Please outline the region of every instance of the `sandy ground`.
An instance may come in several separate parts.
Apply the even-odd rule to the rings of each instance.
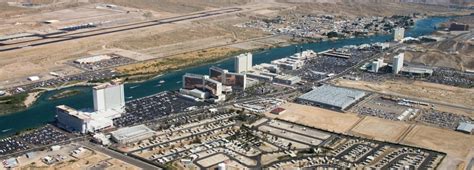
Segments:
[[[177,55],[166,58],[163,58],[135,64],[124,66],[118,67],[116,70],[123,73],[132,74],[142,74],[159,73],[167,71],[174,69],[178,69],[188,65],[198,64],[204,62],[222,59],[233,52],[239,51],[239,49],[234,48],[222,47],[218,47],[220,48],[215,48],[203,50],[196,51]]]
[[[361,81],[355,81],[343,79],[339,79],[335,81],[335,85],[354,88],[370,91],[376,92],[388,95],[393,95],[410,98],[423,101],[428,100],[428,102],[436,103],[440,103],[448,105],[464,107],[469,108],[474,110],[474,105],[472,105],[474,102],[474,89],[469,89],[437,84],[418,81],[406,82],[399,81],[395,82],[393,81],[389,81],[377,83]]]
[[[293,103],[287,103],[280,106],[286,109],[286,112],[276,117],[280,119],[298,123],[309,126],[315,127],[321,129],[335,132],[340,133],[344,133],[351,129],[354,124],[358,122],[361,118],[354,114],[342,113],[324,109],[316,107],[309,106]]]
[[[37,100],[38,96],[41,92],[32,92],[34,93],[29,93],[27,97],[24,102],[24,105],[27,107],[31,106],[36,100]]]
[[[397,121],[392,121],[384,119],[373,117],[367,116],[369,117],[366,117],[353,128],[350,132],[355,135],[373,139],[377,140],[386,141],[395,141],[408,129],[409,125],[405,123]]]
[[[212,156],[211,156],[207,158],[205,158],[201,160],[200,160],[196,162],[202,166],[207,167],[208,167],[212,165],[213,165],[223,162],[230,159],[227,156],[223,154],[217,154]]]
[[[93,169],[95,168],[113,170],[138,170],[139,168],[119,160],[97,151],[87,149],[78,155],[71,155],[72,150],[76,149],[78,146],[75,144],[68,145],[63,145],[61,149],[57,151],[38,151],[33,158],[28,158],[24,155],[17,158],[19,160],[20,164],[18,169],[29,169],[60,170]],[[40,160],[46,156],[55,156],[60,155],[64,156],[65,160],[48,165]],[[0,169],[4,169],[1,165]]]
[[[403,139],[402,143],[421,147],[435,150],[447,153],[447,158],[442,162],[441,167],[449,167],[449,169],[455,167],[460,163],[465,160],[470,152],[474,151],[474,136],[454,131],[433,127],[422,125],[418,125]]]

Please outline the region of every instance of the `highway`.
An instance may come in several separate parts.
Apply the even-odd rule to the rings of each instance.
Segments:
[[[83,142],[85,143],[80,143],[84,145],[84,146],[103,153],[112,157],[133,165],[145,170],[151,170],[155,169],[158,170],[163,168],[161,168],[156,166],[145,162],[134,158],[123,154],[119,152],[100,146],[98,146],[89,142]]]
[[[155,26],[183,21],[220,15],[236,12],[243,10],[240,8],[225,8],[227,9],[222,9],[202,12],[191,14],[184,15],[162,19],[135,23],[116,26],[85,31],[79,32],[67,32],[61,31],[47,34],[43,35],[34,35],[40,39],[29,40],[12,43],[3,42],[0,45],[0,52],[4,52],[9,51],[18,50],[23,48],[40,46],[57,43],[84,38],[114,33],[127,31]]]

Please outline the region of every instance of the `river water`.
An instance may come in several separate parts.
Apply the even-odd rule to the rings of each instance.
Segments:
[[[26,110],[15,113],[0,116],[0,137],[4,137],[29,128],[38,127],[54,120],[55,114],[55,106],[64,104],[77,109],[93,107],[92,96],[92,91],[90,87],[72,87],[59,90],[50,91],[43,93],[33,105]],[[125,84],[125,95],[127,100],[130,100],[146,96],[152,95],[159,92],[170,90],[176,90],[180,88],[182,76],[186,73],[208,74],[208,68],[213,65],[233,71],[233,59],[226,59],[221,61],[175,71],[167,73],[163,75],[150,80],[138,83],[131,83]],[[318,52],[332,48],[336,48],[348,45],[358,45],[366,43],[384,42],[393,40],[393,35],[376,35],[370,37],[345,39],[334,41],[327,41],[314,43],[298,44],[298,46],[303,46],[304,49],[311,49]],[[407,30],[405,36],[417,37],[418,36],[431,34],[436,26],[440,23],[450,19],[446,17],[432,17],[424,19],[418,20],[413,28]],[[275,48],[259,52],[253,54],[253,63],[256,64],[262,63],[292,55],[295,51],[295,44],[288,46]],[[62,91],[72,89],[83,91],[80,94],[55,100],[48,100],[49,97]],[[163,79],[164,83],[160,83]]]

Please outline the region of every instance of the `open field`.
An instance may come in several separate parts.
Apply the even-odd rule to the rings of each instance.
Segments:
[[[351,129],[351,133],[355,135],[373,139],[377,140],[388,141],[395,141],[408,129],[409,125],[403,122],[397,121],[392,121],[384,119],[368,116],[367,116],[353,128]]]
[[[439,128],[432,127],[421,125],[417,125],[402,141],[403,144],[405,144],[427,148],[447,153],[447,157],[446,158],[441,165],[441,167],[447,167],[451,168],[455,167],[460,163],[465,160],[469,153],[474,151],[474,136],[453,131]],[[468,164],[465,161],[464,164]]]
[[[286,112],[276,117],[280,119],[298,123],[317,128],[335,132],[340,133],[345,133],[350,130],[353,125],[358,122],[361,118],[354,114],[342,113],[324,109],[316,107],[309,106],[293,103],[287,103],[280,106],[286,109]]]
[[[429,101],[433,103],[441,103],[449,105],[460,105],[458,106],[474,109],[473,102],[474,104],[474,89],[469,89],[437,84],[418,81],[396,81],[398,82],[390,81],[386,81],[382,83],[378,83],[361,81],[355,81],[343,79],[335,80],[335,85],[371,91],[388,95],[394,95],[403,97],[412,98],[416,100]]]

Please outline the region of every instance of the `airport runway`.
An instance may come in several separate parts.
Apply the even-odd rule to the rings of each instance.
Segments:
[[[0,43],[0,52],[3,52],[17,50],[24,48],[34,47],[39,46],[56,43],[79,39],[89,37],[114,33],[144,28],[156,26],[164,24],[174,23],[182,21],[197,19],[226,14],[234,12],[241,11],[241,8],[225,8],[227,9],[222,9],[202,12],[184,15],[162,19],[136,23],[128,24],[123,25],[84,31],[78,32],[70,32],[60,31],[52,33],[46,34],[39,34],[32,36],[39,39],[28,40],[10,43],[4,42]]]

